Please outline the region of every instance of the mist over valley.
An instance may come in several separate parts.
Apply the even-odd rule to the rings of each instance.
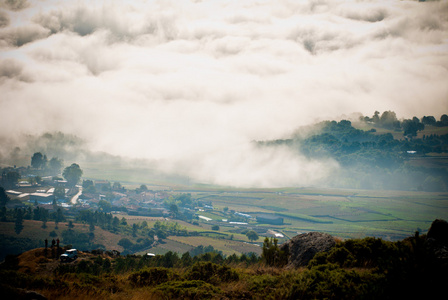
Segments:
[[[8,298],[168,299],[395,299],[438,296],[447,280],[448,184],[448,1],[374,1],[206,0],[116,0],[112,1],[0,0],[0,278],[0,293]]]

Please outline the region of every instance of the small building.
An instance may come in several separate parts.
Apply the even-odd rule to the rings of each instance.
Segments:
[[[17,197],[21,195],[22,193],[18,191],[11,190],[7,190],[5,191],[8,196]]]
[[[284,238],[284,235],[275,231],[271,230],[269,230],[266,232],[266,236],[270,237],[279,238]]]
[[[248,223],[246,222],[229,222],[229,224],[236,225],[248,225]]]
[[[256,218],[258,223],[268,224],[277,225],[283,225],[284,219],[281,217],[273,215],[258,215]]]
[[[238,216],[240,216],[246,218],[252,218],[251,215],[239,212],[235,212],[234,214]]]
[[[55,180],[54,183],[55,186],[60,187],[65,187],[67,185],[67,181],[65,180]]]
[[[29,198],[29,193],[24,193],[17,191],[12,190],[8,190],[4,192],[13,200],[17,199],[22,201],[24,200],[28,200]]]
[[[35,192],[37,193],[31,193],[30,196],[30,201],[32,202],[36,201],[40,203],[48,203],[53,201],[54,200],[54,196],[53,194],[43,193],[39,193]]]

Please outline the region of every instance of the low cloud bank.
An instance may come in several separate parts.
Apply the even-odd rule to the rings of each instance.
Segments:
[[[92,151],[103,151],[122,156],[147,159],[166,171],[179,173],[207,183],[251,186],[307,185],[318,184],[337,166],[327,161],[310,161],[285,149],[261,150],[253,147],[251,141],[281,138],[290,135],[300,126],[354,112],[370,115],[374,111],[392,110],[404,117],[435,115],[448,111],[448,42],[446,38],[448,7],[447,1],[420,3],[416,1],[169,1],[114,1],[111,5],[100,1],[48,1],[3,1],[0,12],[0,111],[7,112],[0,120],[1,137],[10,140],[23,134],[37,135],[58,131],[78,136],[85,140]]]

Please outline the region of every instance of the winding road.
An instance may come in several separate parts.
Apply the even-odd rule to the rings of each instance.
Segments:
[[[72,203],[70,204],[76,205],[79,197],[82,193],[82,187],[80,186],[78,186],[78,193],[73,196],[70,201]]]

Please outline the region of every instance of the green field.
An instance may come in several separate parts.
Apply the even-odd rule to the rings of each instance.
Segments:
[[[236,240],[248,241],[244,234],[235,233],[234,226],[221,220],[228,219],[232,216],[231,211],[240,212],[250,215],[254,218],[246,220],[249,224],[243,227],[254,229],[267,228],[282,232],[288,237],[292,237],[300,233],[311,231],[323,231],[344,238],[360,238],[366,236],[373,236],[391,240],[397,240],[405,238],[411,235],[417,230],[425,233],[434,219],[448,219],[448,193],[413,192],[407,191],[386,191],[302,188],[265,189],[206,188],[195,186],[173,189],[174,193],[190,193],[193,199],[211,202],[215,210],[198,213],[213,220],[209,222],[199,220],[200,226],[195,226],[186,222],[171,220],[177,222],[189,231],[196,231],[200,232],[210,230],[213,223],[220,226],[220,232],[229,235],[233,234]],[[284,225],[258,224],[255,219],[256,214],[267,214],[284,218]],[[218,245],[217,239],[204,238],[204,245]],[[142,217],[135,217],[137,222],[142,221]],[[153,221],[148,220],[148,225],[152,227]],[[228,213],[223,212],[224,207],[229,209]],[[186,243],[194,246],[196,243]]]
[[[192,194],[193,198],[210,200],[214,207],[220,210],[224,207],[253,216],[261,213],[279,216],[284,218],[284,225],[257,224],[255,220],[249,219],[249,226],[255,228],[262,226],[278,230],[293,236],[298,233],[310,231],[324,231],[345,238],[356,238],[366,236],[374,236],[394,240],[401,239],[413,234],[417,230],[425,232],[435,218],[448,219],[448,193],[354,190],[322,189],[297,189],[290,188],[281,190],[277,189],[228,191],[222,190],[211,191],[183,190]],[[218,217],[217,212],[210,212],[204,215],[217,220],[226,215],[221,210]]]

